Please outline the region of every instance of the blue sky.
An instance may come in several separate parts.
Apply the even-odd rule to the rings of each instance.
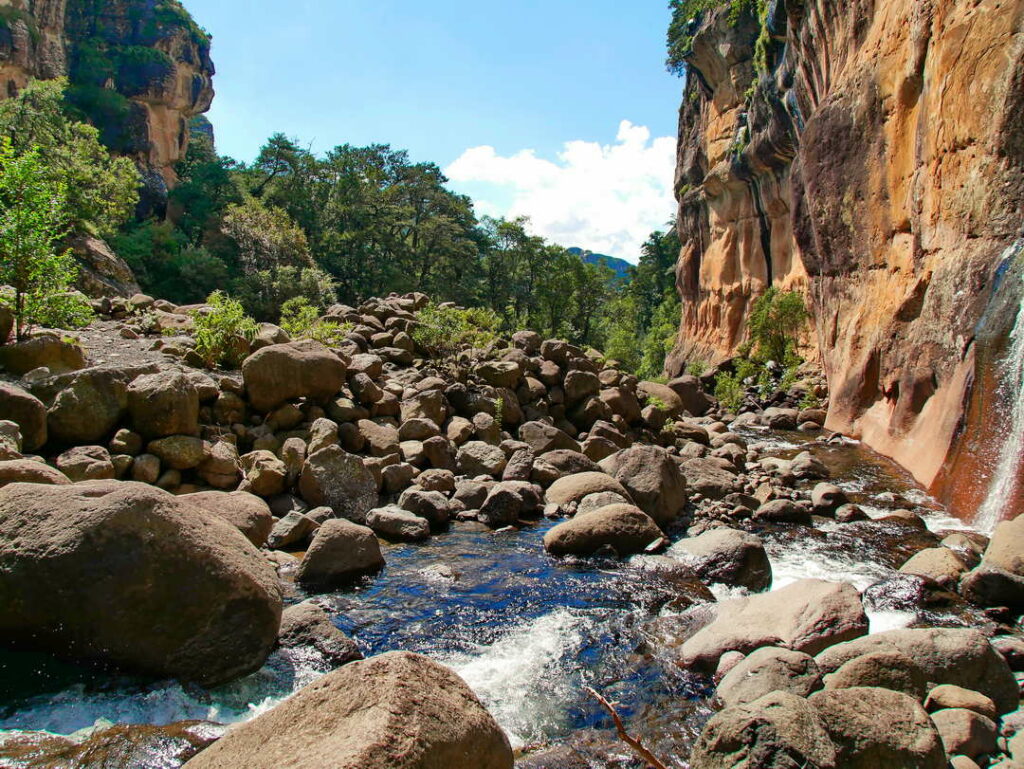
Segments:
[[[578,245],[635,260],[638,242],[672,215],[671,185],[675,127],[682,82],[664,71],[664,35],[669,16],[665,0],[523,1],[502,4],[449,0],[421,3],[404,0],[295,0],[286,4],[264,0],[184,0],[196,20],[213,34],[217,97],[209,116],[216,127],[220,152],[250,161],[268,135],[279,130],[320,152],[338,144],[386,143],[408,150],[413,160],[437,162],[452,179],[451,187],[474,198],[480,214],[530,216],[536,232],[564,245]]]

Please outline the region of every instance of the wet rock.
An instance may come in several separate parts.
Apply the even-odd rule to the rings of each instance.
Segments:
[[[660,526],[665,527],[679,516],[687,502],[686,479],[673,459],[661,446],[637,445],[604,459],[601,464],[602,469],[617,480],[628,490],[630,498]]]
[[[107,450],[100,446],[80,446],[69,449],[56,458],[57,468],[73,482],[114,479],[116,474],[111,456]]]
[[[846,769],[946,769],[946,758],[939,735],[919,702],[907,695],[881,688],[859,687],[818,692],[810,697],[809,701],[819,715],[837,749],[837,766]]]
[[[242,364],[242,373],[249,401],[255,410],[266,413],[287,401],[296,398],[307,398],[324,402],[337,395],[345,383],[346,367],[337,356],[322,344],[309,340],[285,344],[273,345],[264,348],[249,356]]]
[[[927,681],[921,668],[911,659],[897,652],[874,652],[857,657],[843,664],[839,669],[824,678],[825,689],[840,689],[858,687],[876,687],[901,692],[919,701],[924,698],[927,687]]]
[[[869,516],[857,505],[847,504],[842,506],[836,511],[835,516],[838,523],[854,523],[869,520]]]
[[[901,573],[925,577],[944,587],[955,589],[961,577],[967,570],[967,566],[955,552],[945,547],[922,549],[899,568]]]
[[[183,495],[181,499],[204,509],[220,517],[239,530],[255,547],[261,547],[266,544],[274,525],[273,517],[267,503],[255,495],[242,491],[231,492],[215,491],[207,491]]]
[[[448,523],[450,515],[450,506],[448,500],[442,493],[434,491],[426,491],[420,488],[413,487],[403,492],[398,501],[398,506],[426,520],[434,530],[442,530]]]
[[[815,654],[832,645],[864,635],[868,629],[868,622],[858,593],[851,585],[830,583],[820,580],[804,579],[771,593],[733,599],[720,604],[717,618],[684,643],[679,654],[680,665],[713,671],[722,653],[734,650],[748,653],[764,646],[779,646],[811,654]]]
[[[940,736],[946,752],[950,755],[959,754],[973,758],[994,753],[996,748],[997,728],[995,722],[989,718],[970,710],[959,708],[948,708],[931,713],[931,719]]]
[[[772,581],[772,568],[762,541],[755,535],[732,529],[720,528],[708,531],[698,536],[681,540],[672,547],[672,554],[688,565],[705,581],[743,587],[756,592],[770,589]]]
[[[586,472],[563,477],[556,481],[547,489],[546,496],[548,502],[565,507],[590,495],[605,492],[611,492],[631,501],[630,494],[621,483],[603,472]]]
[[[995,606],[1024,607],[1024,519],[1018,518],[999,523],[992,535],[980,565],[964,578],[961,591],[966,599],[983,606]]]
[[[827,479],[830,475],[826,466],[809,452],[802,452],[793,459],[790,465],[790,471],[796,478],[803,479]]]
[[[716,694],[727,707],[749,704],[772,692],[781,691],[805,698],[822,686],[822,678],[814,659],[805,653],[773,647],[764,647],[753,652],[733,667],[720,682]]]
[[[1011,670],[1018,672],[1024,671],[1024,638],[1016,636],[997,636],[991,639],[991,644],[1007,662]]]
[[[813,489],[811,498],[814,511],[816,515],[831,516],[842,506],[849,502],[845,492],[836,485],[825,483],[819,483]]]
[[[412,541],[422,541],[430,538],[430,524],[427,519],[394,505],[372,510],[367,514],[366,523],[377,535],[386,539],[399,542]]]
[[[928,693],[925,703],[925,708],[928,712],[932,712],[948,708],[967,709],[984,716],[991,720],[995,720],[998,716],[995,704],[990,698],[978,692],[958,686],[946,684],[934,687]]]
[[[149,440],[175,435],[194,435],[198,433],[199,415],[199,394],[191,379],[180,371],[164,371],[139,377],[127,387],[128,409],[135,431]]]
[[[281,648],[312,648],[321,654],[334,668],[362,659],[363,656],[355,642],[333,624],[325,611],[313,601],[306,601],[287,608],[283,612],[277,642]]]
[[[301,496],[309,505],[330,507],[337,515],[358,523],[364,522],[368,511],[377,506],[378,498],[377,484],[361,458],[347,452],[339,446],[330,446],[307,457],[299,481],[298,488]]]
[[[0,590],[5,609],[0,618],[0,635],[6,643],[109,662],[129,669],[213,685],[259,669],[273,645],[281,615],[281,597],[273,569],[239,531],[215,515],[157,489],[138,483],[104,481],[64,486],[17,484],[0,489],[0,559],[8,566]]]
[[[488,526],[495,529],[517,524],[523,507],[522,497],[508,484],[502,483],[493,487],[488,493],[479,510],[478,520]]]
[[[701,733],[690,758],[690,764],[696,769],[777,769],[803,767],[818,769],[835,769],[844,765],[837,762],[836,751],[820,717],[807,700],[786,692],[774,692],[748,704],[728,708],[713,716]]]
[[[23,450],[28,451],[35,451],[47,442],[47,409],[40,400],[26,391],[12,384],[0,382],[0,419],[13,421],[20,429],[23,441]]]
[[[888,631],[834,646],[817,655],[817,662],[824,672],[831,673],[851,659],[868,653],[880,651],[895,651],[908,657],[920,666],[930,685],[952,684],[982,692],[994,701],[1001,714],[1016,709],[1019,701],[1018,687],[1012,673],[1004,660],[979,631],[970,629],[927,628]]]
[[[569,520],[554,527],[544,536],[544,548],[553,555],[573,555],[590,556],[605,547],[611,547],[620,557],[641,552],[662,538],[661,531],[651,518],[638,508],[631,505],[612,505]]]
[[[393,652],[344,666],[309,685],[272,710],[240,726],[187,763],[188,769],[276,769],[285,765],[294,769],[322,769],[329,766],[389,769],[423,769],[434,766],[449,769],[513,769],[513,756],[508,740],[465,683],[450,670],[422,656],[401,652]]]
[[[385,566],[377,538],[371,529],[344,519],[332,519],[324,522],[317,531],[296,572],[296,580],[302,584],[315,588],[328,588],[347,584],[362,576],[375,573]]]
[[[780,523],[787,523],[808,526],[812,523],[811,514],[807,509],[798,503],[785,499],[779,499],[764,503],[754,511],[754,520],[759,522]]]

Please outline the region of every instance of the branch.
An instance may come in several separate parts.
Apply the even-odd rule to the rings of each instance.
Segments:
[[[667,769],[669,768],[656,757],[637,739],[630,736],[626,731],[623,723],[613,704],[606,699],[594,689],[590,687],[585,687],[589,694],[597,700],[608,713],[613,720],[619,739],[625,743],[654,769]]]

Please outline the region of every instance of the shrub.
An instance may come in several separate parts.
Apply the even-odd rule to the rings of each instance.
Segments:
[[[281,306],[281,327],[294,339],[312,339],[330,347],[338,346],[355,326],[349,323],[344,323],[319,317],[319,310],[304,297],[299,296],[288,300]]]
[[[500,318],[491,310],[479,308],[442,307],[432,303],[418,312],[416,317],[417,323],[411,334],[415,342],[424,350],[436,357],[450,357],[465,347],[483,348],[497,341],[497,332],[501,323]]]
[[[804,327],[809,317],[802,295],[797,291],[782,292],[772,287],[755,301],[748,322],[748,327],[755,357],[762,361],[772,360],[787,366],[795,356],[795,346],[799,333]]]
[[[723,372],[716,379],[714,395],[721,405],[728,410],[734,412],[740,408],[746,395],[746,391],[741,379],[737,375]]]
[[[207,299],[208,309],[193,311],[195,348],[207,367],[213,368],[221,364],[233,366],[239,365],[245,356],[248,345],[239,342],[251,343],[258,331],[257,323],[245,313],[241,303],[229,297],[221,291],[214,291]]]

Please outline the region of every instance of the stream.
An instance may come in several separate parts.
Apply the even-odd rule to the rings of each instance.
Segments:
[[[477,693],[520,751],[564,741],[603,766],[641,767],[615,739],[611,721],[584,690],[589,685],[617,703],[629,729],[672,766],[684,769],[692,744],[712,711],[710,682],[678,667],[664,641],[690,629],[701,607],[680,611],[672,603],[679,588],[638,557],[624,563],[608,559],[555,559],[543,552],[542,536],[555,522],[544,521],[517,532],[490,532],[478,524],[462,523],[422,544],[385,546],[386,570],[356,589],[317,597],[340,627],[354,637],[366,656],[399,649],[424,653],[454,668]],[[277,651],[259,672],[217,689],[120,677],[28,654],[0,652],[0,740],[31,730],[66,735],[109,722],[163,724],[194,718],[227,724],[254,717],[328,670],[315,652]],[[864,592],[872,632],[918,624],[941,625],[982,624],[985,618],[967,613],[918,612],[896,571],[910,553],[901,535],[869,523],[841,525],[827,520],[814,530],[780,527],[760,532],[774,567],[774,590],[805,577],[850,582]],[[830,467],[834,479],[872,518],[908,504],[923,512],[932,531],[967,530],[962,522],[949,517],[898,466],[858,445],[814,445],[814,453]],[[747,432],[773,454],[788,457],[805,448],[806,436]],[[715,587],[716,596],[723,599],[736,592]],[[306,597],[293,589],[290,602]]]

